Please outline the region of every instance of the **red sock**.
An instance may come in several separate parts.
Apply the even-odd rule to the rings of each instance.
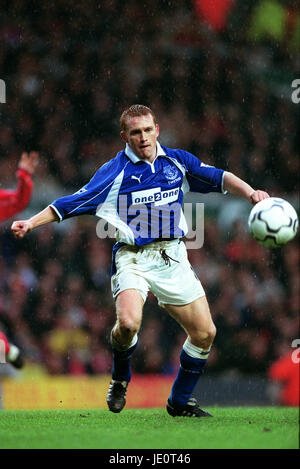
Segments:
[[[0,330],[0,341],[3,341],[4,343],[5,354],[7,355],[8,354],[10,349],[10,345],[5,335]],[[0,346],[1,348],[1,343]]]

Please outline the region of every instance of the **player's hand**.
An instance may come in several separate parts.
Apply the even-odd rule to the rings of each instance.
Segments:
[[[18,165],[18,168],[27,170],[31,175],[33,175],[37,166],[39,158],[39,153],[35,151],[31,151],[29,154],[25,152],[22,153],[21,158]]]
[[[11,230],[12,232],[15,237],[16,238],[20,239],[22,238],[33,229],[33,227],[32,223],[28,220],[19,220],[21,221],[16,221],[12,223]]]
[[[257,203],[265,199],[270,197],[270,195],[268,193],[261,190],[256,190],[252,192],[249,197],[250,197],[250,200],[251,204],[255,205]]]

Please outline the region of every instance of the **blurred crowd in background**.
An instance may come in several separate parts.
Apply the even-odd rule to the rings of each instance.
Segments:
[[[22,151],[34,149],[40,151],[40,162],[35,175],[34,195],[26,214],[32,215],[59,197],[76,191],[88,181],[97,167],[111,158],[123,148],[119,135],[119,117],[124,109],[134,103],[149,105],[156,114],[161,130],[159,141],[166,146],[183,148],[195,154],[204,162],[233,172],[255,187],[289,200],[298,210],[299,144],[297,140],[297,120],[299,109],[291,100],[291,83],[297,76],[297,50],[300,22],[295,1],[220,1],[220,9],[209,11],[206,2],[187,0],[127,0],[84,1],[66,0],[51,2],[4,0],[0,21],[0,78],[4,79],[7,87],[7,103],[0,106],[0,187],[14,186],[16,166]],[[13,239],[9,230],[12,220],[2,224],[0,231],[0,327],[24,352],[29,362],[37,363],[50,374],[89,374],[110,373],[112,362],[108,336],[116,318],[110,288],[110,270],[112,239],[99,239],[96,234],[96,218],[85,216],[37,229],[20,242]],[[299,243],[296,239],[281,250],[268,250],[258,245],[248,234],[245,219],[251,208],[245,203],[239,208],[241,216],[233,220],[225,195],[206,196],[205,240],[203,249],[189,251],[190,260],[205,289],[218,332],[205,372],[265,373],[272,362],[291,350],[291,343],[299,334]],[[177,371],[180,350],[186,335],[158,304],[150,293],[145,309],[139,344],[132,361],[133,371],[139,373],[173,373]]]

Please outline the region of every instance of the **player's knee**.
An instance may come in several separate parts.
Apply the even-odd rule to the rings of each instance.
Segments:
[[[208,338],[212,343],[216,335],[217,330],[216,329],[215,325],[213,323],[208,329],[207,334],[208,334]]]
[[[213,342],[216,335],[216,328],[214,324],[210,324],[205,330],[195,330],[190,336],[193,344],[199,347],[204,348],[209,348],[210,346]]]
[[[128,335],[133,336],[139,331],[140,323],[139,319],[133,316],[124,316],[126,317],[118,318],[118,327],[121,333],[124,334]]]
[[[213,342],[216,335],[216,328],[214,324],[211,324],[207,329],[205,332],[206,338],[205,336],[205,340],[209,346],[210,345],[213,343]]]

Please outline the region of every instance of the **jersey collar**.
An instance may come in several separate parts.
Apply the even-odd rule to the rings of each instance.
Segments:
[[[128,144],[127,142],[126,144],[125,153],[128,157],[134,164],[140,161],[145,161],[137,156],[133,151]],[[153,165],[153,163],[158,156],[165,156],[166,154],[164,150],[162,148],[158,141],[157,140],[156,146],[157,150],[156,153],[156,157],[152,163]]]

